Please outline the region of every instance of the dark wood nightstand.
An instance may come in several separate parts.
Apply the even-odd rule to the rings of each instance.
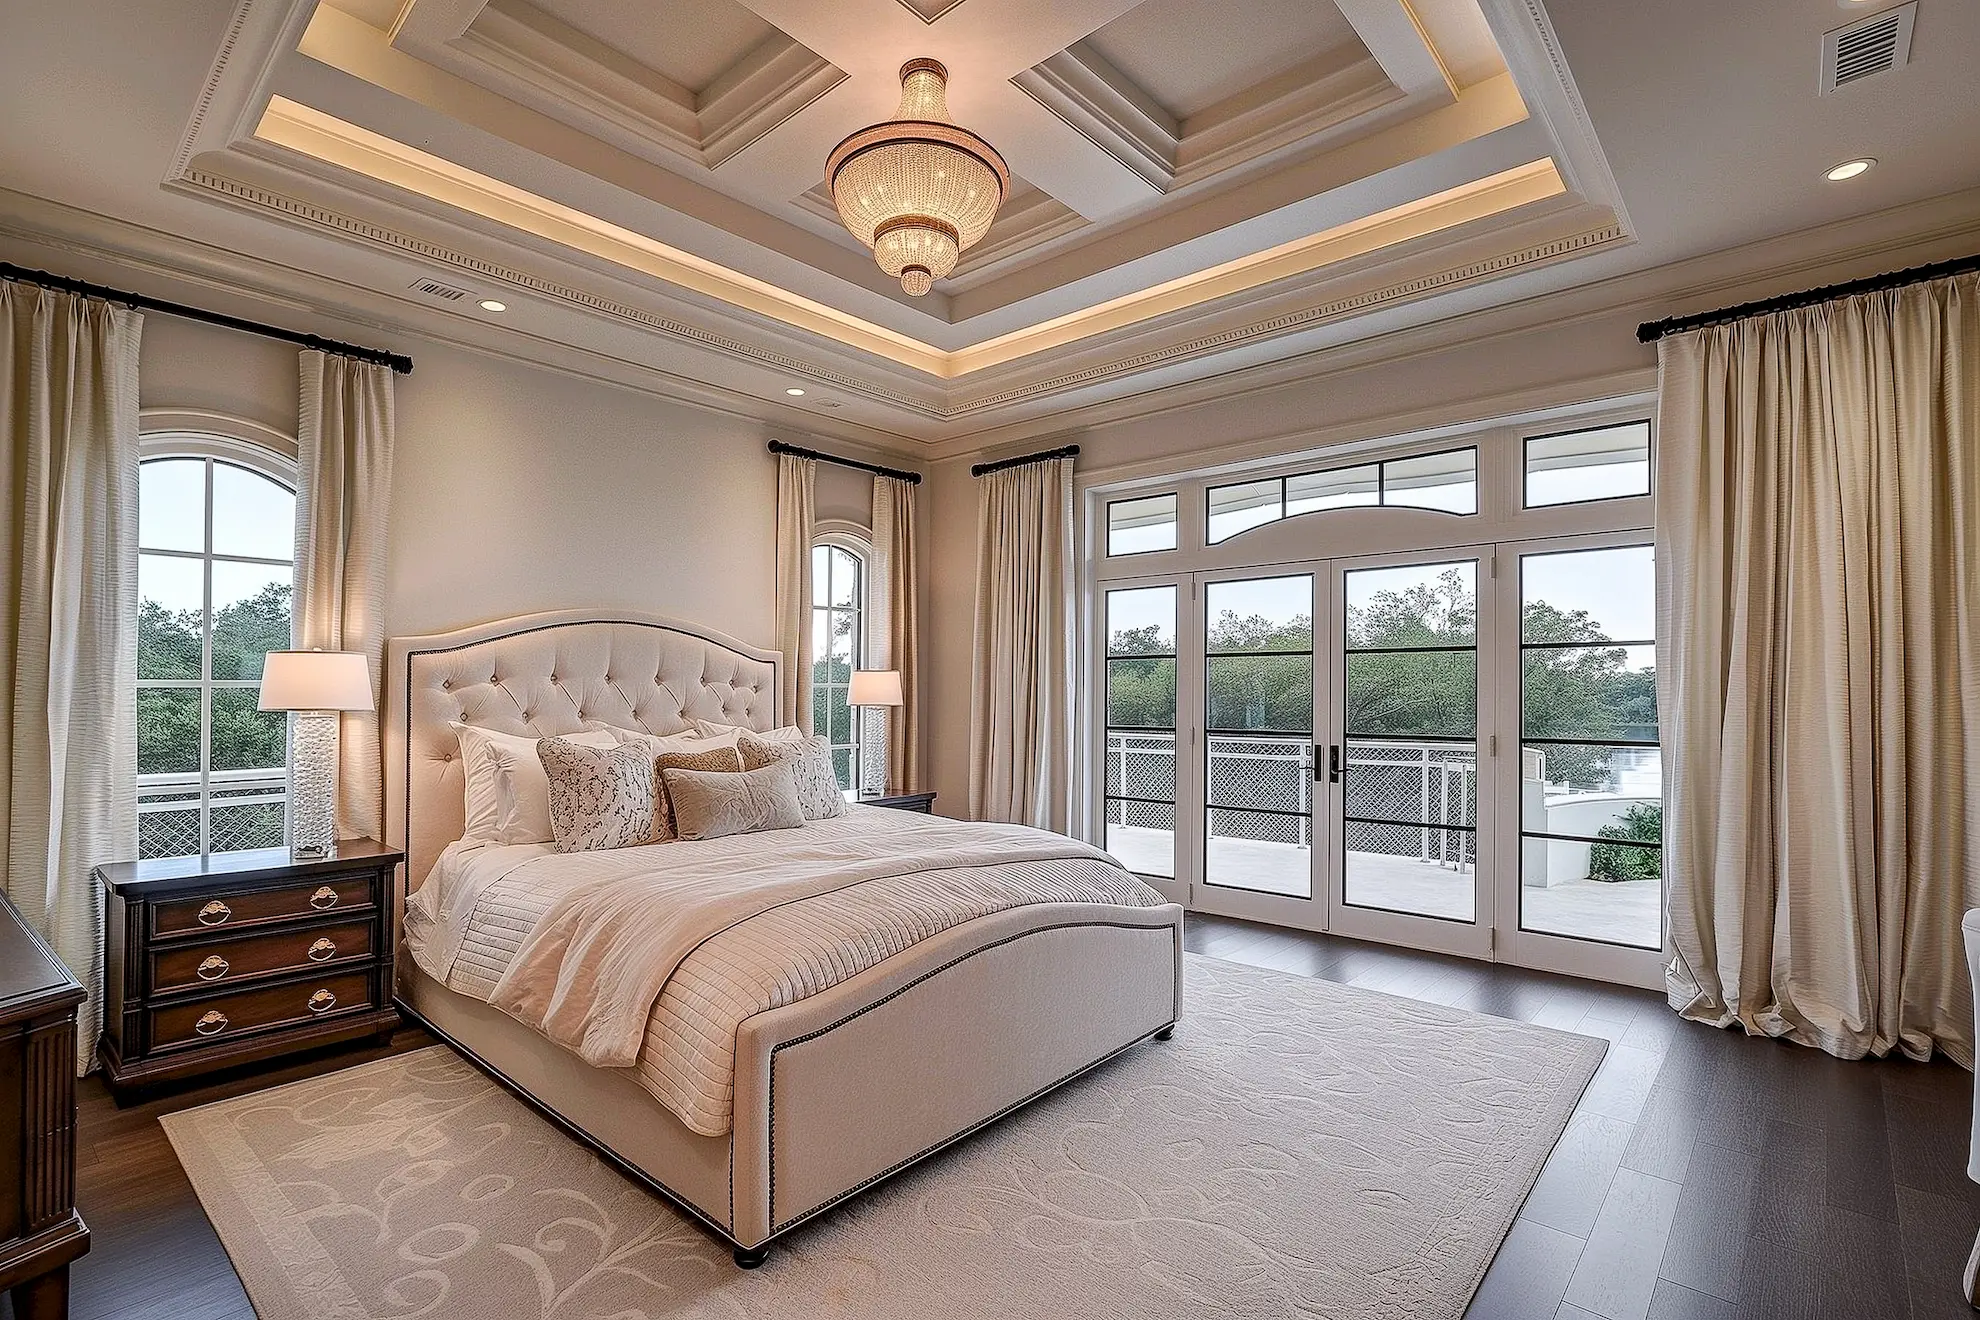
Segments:
[[[404,854],[367,839],[340,840],[332,858],[296,861],[286,848],[104,865],[93,873],[106,892],[104,1032],[98,1050],[108,1084],[119,1090],[178,1080],[303,1049],[364,1037],[388,1035],[401,1021],[393,1004],[393,875]]]
[[[85,990],[4,898],[0,898],[0,1290],[10,1294],[18,1320],[58,1320],[68,1314],[68,1264],[89,1249],[89,1232],[74,1207],[76,1100],[75,1096],[76,1014]]]
[[[883,807],[926,814],[932,813],[932,804],[938,795],[934,792],[863,797],[852,799],[860,805]]]

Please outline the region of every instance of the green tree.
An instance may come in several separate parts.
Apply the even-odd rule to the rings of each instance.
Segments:
[[[1460,570],[1451,568],[1430,582],[1378,593],[1347,615],[1347,723],[1350,734],[1473,736],[1476,728],[1476,598]],[[1629,651],[1612,645],[1598,622],[1584,610],[1564,611],[1541,600],[1523,608],[1522,639],[1528,643],[1569,643],[1524,651],[1524,731],[1528,736],[1601,740],[1655,736],[1655,672],[1628,669]],[[1312,619],[1302,614],[1284,623],[1226,611],[1208,623],[1206,680],[1210,727],[1310,732]],[[1160,625],[1115,631],[1108,645],[1108,724],[1117,727],[1173,727],[1176,708],[1176,666]],[[1607,782],[1609,753],[1603,746],[1556,745],[1546,747],[1548,778],[1588,789]]]
[[[1636,847],[1619,842],[1589,845],[1588,879],[1606,882],[1616,882],[1659,878],[1661,873],[1661,848]],[[1651,803],[1636,803],[1626,808],[1620,820],[1600,828],[1596,833],[1603,839],[1661,844],[1661,805]]]
[[[186,680],[186,688],[141,688],[137,697],[139,774],[197,771],[200,765],[201,707],[197,682],[201,676],[202,610],[173,611],[153,599],[140,601],[138,647],[139,677],[146,680]],[[214,613],[210,673],[218,680],[257,680],[261,675],[265,652],[291,645],[291,586],[272,582],[247,598],[229,603]],[[211,713],[211,765],[217,769],[275,769],[286,765],[286,728],[280,712],[258,712],[255,688],[215,689]]]
[[[1473,736],[1476,729],[1476,657],[1476,599],[1460,569],[1445,570],[1434,581],[1376,593],[1365,605],[1349,608],[1347,622],[1346,720],[1349,734]]]
[[[1596,742],[1612,739],[1631,740],[1653,733],[1656,724],[1654,670],[1628,671],[1629,654],[1625,648],[1599,645],[1608,640],[1605,630],[1586,610],[1563,611],[1545,602],[1529,602],[1523,610],[1522,637],[1526,643],[1573,644],[1548,646],[1523,651],[1523,732],[1530,737],[1586,739]],[[1548,779],[1582,788],[1598,788],[1608,781],[1609,750],[1603,746],[1552,745],[1545,748]]]
[[[1312,731],[1313,623],[1310,615],[1300,614],[1281,624],[1258,615],[1241,616],[1227,609],[1210,623],[1206,640],[1206,684],[1210,726],[1215,728],[1308,733]]]

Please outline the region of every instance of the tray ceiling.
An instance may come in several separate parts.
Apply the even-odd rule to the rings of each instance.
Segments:
[[[1315,327],[1631,241],[1613,182],[1537,5],[1518,0],[1008,0],[327,0],[245,0],[166,186],[400,254],[445,274],[802,373],[928,420],[944,421],[1267,360]],[[947,63],[955,118],[992,141],[1013,167],[1013,193],[987,236],[926,299],[908,300],[837,221],[821,173],[829,149],[853,129],[892,115],[900,62],[921,55]]]

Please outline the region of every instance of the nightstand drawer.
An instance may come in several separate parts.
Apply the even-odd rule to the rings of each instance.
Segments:
[[[340,877],[318,883],[159,902],[152,906],[152,935],[169,936],[311,916],[355,908],[367,908],[372,904],[373,881],[371,876]]]
[[[348,921],[240,935],[233,938],[161,946],[150,951],[149,992],[159,994],[255,978],[269,973],[304,970],[313,965],[371,955],[373,947],[373,918],[363,917]]]
[[[298,981],[150,1009],[152,1048],[165,1048],[230,1037],[260,1028],[287,1025],[372,1006],[372,974],[361,970],[318,979]]]

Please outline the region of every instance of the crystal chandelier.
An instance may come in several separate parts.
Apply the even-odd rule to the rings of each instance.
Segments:
[[[827,180],[844,226],[874,252],[878,264],[912,296],[920,296],[953,270],[961,253],[983,237],[1008,191],[1010,174],[1000,154],[978,135],[953,124],[946,103],[947,69],[936,60],[911,59],[901,68],[902,98],[894,119],[862,129],[840,143],[827,160]]]

